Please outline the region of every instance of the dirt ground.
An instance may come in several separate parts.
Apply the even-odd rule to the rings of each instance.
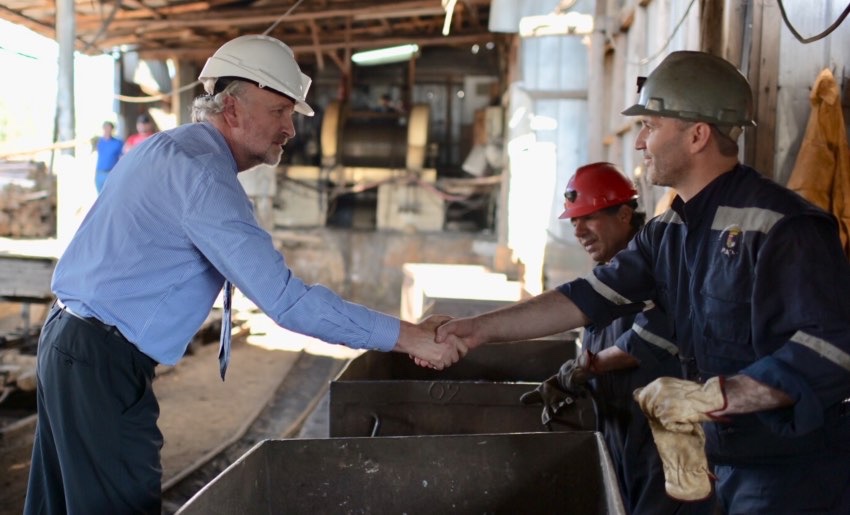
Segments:
[[[161,413],[159,423],[164,436],[164,446],[162,450],[163,484],[167,485],[241,436],[273,395],[302,351],[320,353],[346,359],[355,356],[357,351],[327,344],[280,329],[263,315],[249,318],[250,336],[235,340],[225,383],[220,380],[218,369],[218,343],[203,345],[173,367],[158,367],[154,387],[159,400]],[[22,511],[29,467],[34,417],[29,417],[12,430],[7,427],[0,435],[0,515],[18,515]]]

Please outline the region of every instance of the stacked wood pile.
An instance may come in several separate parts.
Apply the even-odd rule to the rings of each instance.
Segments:
[[[18,238],[44,238],[56,236],[56,198],[55,177],[48,173],[43,162],[0,161],[0,236]]]
[[[23,354],[17,349],[7,349],[0,352],[0,403],[14,391],[19,390],[28,392],[35,391],[36,387],[36,355]]]

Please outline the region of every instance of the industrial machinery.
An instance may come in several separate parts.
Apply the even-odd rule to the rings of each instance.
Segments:
[[[285,179],[280,198],[282,208],[275,218],[280,224],[292,226],[324,224],[325,219],[339,219],[343,201],[356,197],[369,200],[365,215],[357,212],[342,215],[348,219],[339,225],[361,228],[440,230],[444,221],[446,196],[436,186],[437,170],[427,166],[430,107],[426,104],[416,104],[406,113],[351,110],[345,103],[334,101],[326,107],[322,116],[320,135],[320,166],[288,165],[285,169]]]

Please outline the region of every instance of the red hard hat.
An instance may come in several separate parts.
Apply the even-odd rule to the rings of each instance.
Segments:
[[[619,205],[638,198],[637,190],[631,180],[614,164],[606,162],[598,162],[579,167],[568,182],[565,193],[565,211],[560,215],[559,219],[582,217],[608,207]]]

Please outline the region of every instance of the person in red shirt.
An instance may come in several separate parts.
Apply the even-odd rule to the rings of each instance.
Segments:
[[[137,117],[136,124],[137,133],[130,135],[125,142],[123,149],[123,154],[127,154],[130,150],[149,137],[159,131],[149,114],[143,113]]]

